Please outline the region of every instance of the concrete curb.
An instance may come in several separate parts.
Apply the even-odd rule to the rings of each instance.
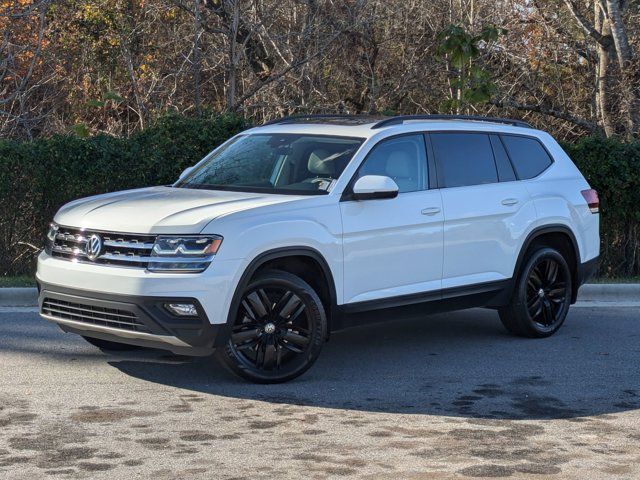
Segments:
[[[614,302],[618,303],[633,302],[640,302],[640,283],[633,283],[631,284],[585,284],[580,288],[579,293],[578,300],[582,302]]]
[[[23,288],[14,287],[12,288],[0,288],[0,306],[4,307],[8,306],[10,307],[19,306],[37,306],[38,293],[36,288],[29,287]]]
[[[587,284],[581,287],[579,294],[578,301],[585,306],[591,303],[599,305],[608,303],[615,304],[635,304],[640,303],[640,283],[632,284]],[[36,288],[0,288],[0,307],[30,307],[37,306],[37,298],[38,296]]]

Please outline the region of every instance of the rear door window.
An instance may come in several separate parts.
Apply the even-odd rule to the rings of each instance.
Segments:
[[[552,164],[552,160],[546,150],[538,140],[528,137],[509,135],[500,135],[503,141],[516,172],[518,179],[528,179],[536,177],[545,170]]]
[[[498,176],[492,148],[489,135],[482,133],[464,133],[446,132],[444,133],[434,133],[430,134],[432,146],[438,169],[438,180],[440,187],[458,187],[494,183],[498,182]]]

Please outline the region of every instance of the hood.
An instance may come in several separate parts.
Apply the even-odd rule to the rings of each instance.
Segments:
[[[56,215],[54,221],[61,225],[72,227],[121,232],[142,233],[199,233],[212,220],[223,215],[243,210],[300,199],[302,196],[206,190],[166,187],[147,188],[111,193],[90,197],[74,201],[63,206]]]

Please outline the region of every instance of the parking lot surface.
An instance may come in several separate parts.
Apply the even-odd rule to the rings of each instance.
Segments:
[[[252,385],[235,378],[210,359],[191,359],[149,349],[125,354],[105,354],[78,337],[64,333],[29,309],[0,310],[0,479],[64,478],[129,479],[308,478],[424,479],[441,478],[640,478],[640,313],[638,308],[572,308],[564,328],[554,337],[540,341],[509,337],[492,310],[471,310],[352,329],[333,335],[315,366],[298,380],[282,385]]]

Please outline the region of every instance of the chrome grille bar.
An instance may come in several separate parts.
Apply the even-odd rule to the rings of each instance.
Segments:
[[[114,323],[119,325],[135,327],[140,326],[136,321],[130,322],[116,318],[110,318],[112,314],[103,314],[102,316],[90,315],[89,316],[68,311],[65,309],[58,309],[48,306],[43,308],[43,312],[53,316],[59,316],[63,318],[72,317],[68,319],[84,321],[88,319]]]
[[[70,255],[86,257],[86,253],[78,247],[70,247],[63,245],[56,245],[54,244],[51,251],[63,254]]]
[[[141,249],[152,250],[154,243],[143,243],[131,241],[117,240],[105,240],[103,244],[107,247],[121,248],[130,249]]]
[[[81,243],[85,243],[87,242],[87,238],[79,234],[73,234],[65,232],[61,233],[56,234],[56,240],[61,240],[66,242]]]
[[[84,312],[92,314],[96,311],[94,308],[86,308],[88,307],[83,308],[83,306],[79,304],[70,304],[68,303],[64,305],[64,309],[69,309],[80,312]],[[113,311],[107,315],[119,317],[127,319],[135,319],[135,314],[131,313],[133,312],[117,313],[122,311]],[[49,305],[59,306],[53,302],[56,301],[47,300],[47,308],[50,308]]]
[[[136,268],[146,268],[149,263],[156,260],[150,257],[157,235],[143,234],[136,234],[113,232],[96,231],[60,226],[59,230],[51,247],[51,254],[55,257],[72,261],[91,263],[99,265],[112,265]],[[91,259],[87,252],[87,244],[90,238],[94,234],[102,238],[102,248],[100,254],[95,258]]]

